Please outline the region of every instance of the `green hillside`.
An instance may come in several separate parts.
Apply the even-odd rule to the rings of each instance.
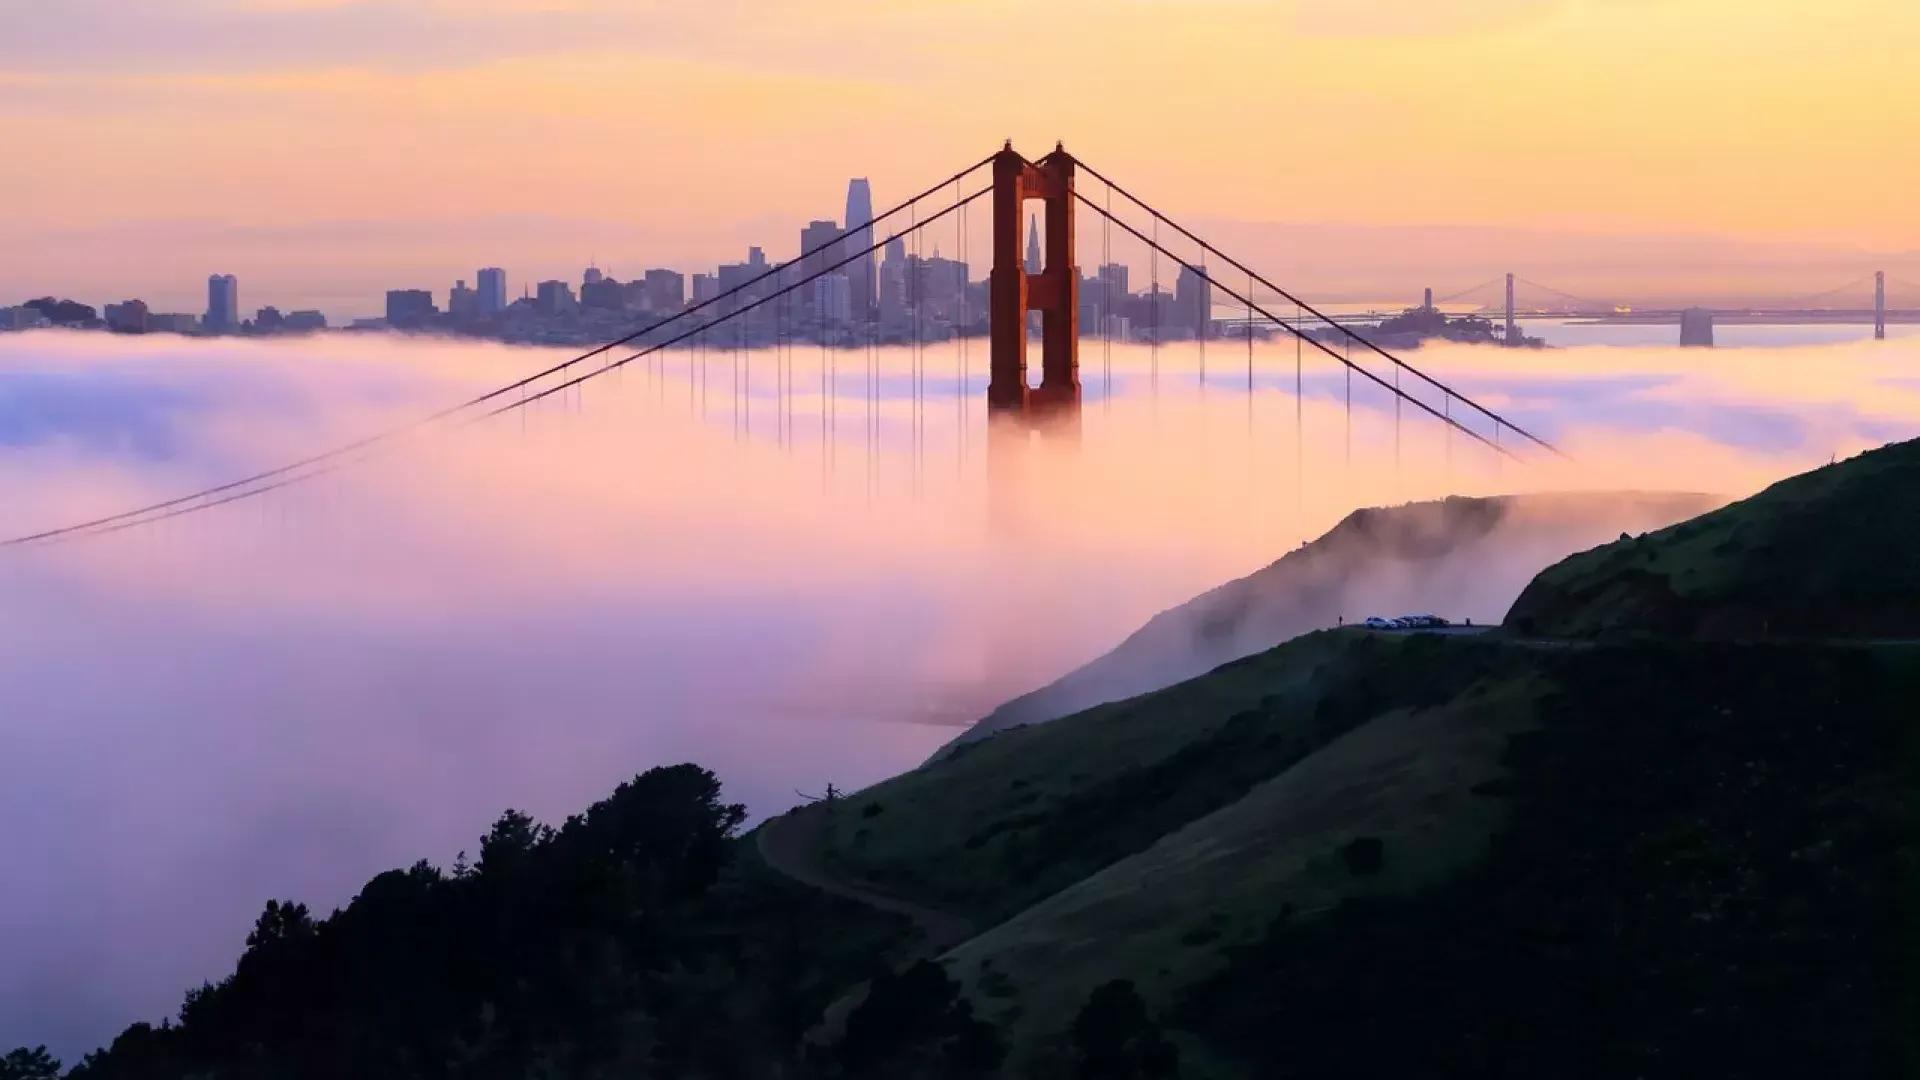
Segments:
[[[1891,445],[1781,482],[1751,498],[1655,533],[1620,540],[1566,560],[1539,575],[1515,603],[1505,623],[1516,633],[1549,637],[1633,635],[1704,640],[1920,639],[1920,440]]]
[[[1647,1056],[1661,1044],[1696,1066],[1744,1023],[1776,1024],[1788,1043],[1753,1034],[1751,1060],[1812,1060],[1821,1038],[1842,1039],[1883,1065],[1902,1051],[1898,1010],[1913,991],[1895,943],[1911,930],[1916,764],[1916,652],[1823,646],[1619,645],[1575,649],[1509,640],[1347,634],[1319,634],[1152,696],[989,739],[960,757],[893,780],[836,808],[830,857],[850,875],[995,923],[942,958],[985,1016],[1009,1034],[1011,1076],[1062,1076],[1073,1016],[1097,986],[1127,979],[1169,1026],[1197,1075],[1274,1076],[1303,1055],[1317,1064],[1298,1075],[1555,1075],[1580,1048],[1646,1076],[1751,1075],[1665,1070]],[[1446,1004],[1440,1021],[1406,1024],[1416,1043],[1385,1037],[1452,992],[1487,1012]],[[1592,983],[1596,1005],[1541,992],[1539,986]],[[1513,1055],[1513,1067],[1462,1063],[1491,1045]],[[1351,1015],[1310,997],[1294,983],[1351,999]],[[1700,1000],[1727,1014],[1698,1029],[1691,1018]],[[1064,762],[1084,770],[1074,784],[1044,783]],[[1825,995],[1785,1025],[1809,984]],[[1393,932],[1400,925],[1432,927],[1432,940]],[[1377,1068],[1342,1071],[1346,1059],[1376,1060]],[[1271,1016],[1277,998],[1299,1013]]]

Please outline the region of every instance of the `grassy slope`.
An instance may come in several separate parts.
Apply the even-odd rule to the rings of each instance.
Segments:
[[[1261,939],[1279,909],[1290,906],[1309,917],[1349,897],[1400,893],[1440,883],[1480,856],[1499,824],[1505,805],[1474,790],[1498,777],[1506,733],[1531,725],[1538,690],[1524,677],[1488,681],[1450,704],[1429,710],[1394,709],[1363,724],[1229,805],[1173,831],[1148,848],[1069,887],[949,953],[949,967],[967,982],[989,1015],[1009,1023],[1020,1059],[1047,1052],[1094,987],[1113,978],[1131,978],[1158,1012],[1173,1009],[1188,989],[1225,968],[1223,949]],[[1353,873],[1340,853],[1349,843],[1366,837],[1383,842],[1384,862],[1378,874]]]
[[[1199,773],[1201,762],[1181,770],[1179,756],[1200,750],[1237,716],[1311,699],[1314,671],[1351,653],[1360,639],[1352,633],[1317,633],[1221,669],[1215,675],[1047,724],[1013,729],[965,746],[959,753],[849,797],[830,829],[826,861],[850,875],[988,921],[1003,918],[1113,861],[1146,847],[1165,832],[1238,796],[1239,789],[1220,794],[1198,784],[1178,794],[1199,805],[1193,811],[1164,797],[1115,807],[1139,785],[1152,785],[1153,773]],[[1020,856],[1023,832],[1076,830],[1078,843],[1046,842],[1046,849],[1066,848],[1057,859],[1037,864]],[[1245,779],[1240,790],[1270,774]]]
[[[842,872],[926,902],[947,905],[999,925],[950,953],[948,961],[989,1015],[1009,1021],[1024,1058],[1061,1031],[1093,985],[1115,977],[1133,978],[1156,1003],[1170,1005],[1182,989],[1218,969],[1221,948],[1258,938],[1281,903],[1317,910],[1356,890],[1408,889],[1470,861],[1495,827],[1499,805],[1472,792],[1495,774],[1505,732],[1527,725],[1537,693],[1531,648],[1461,639],[1377,636],[1350,631],[1312,635],[1174,688],[1044,725],[1004,732],[946,760],[849,798],[836,816],[832,859]],[[1363,880],[1348,872],[1338,850],[1357,835],[1382,839],[1392,851],[1385,872]]]
[[[1609,1077],[1909,1076],[1916,1065],[1916,851],[1920,844],[1916,649],[1659,644],[1536,652],[1560,692],[1544,704],[1540,729],[1514,737],[1507,753],[1512,822],[1473,871],[1418,895],[1347,905],[1327,919],[1280,921],[1262,944],[1233,952],[1227,971],[1188,1000],[1176,1019],[1262,1076]]]
[[[1519,633],[1571,637],[1617,634],[1704,639],[1817,638],[1912,638],[1920,635],[1920,496],[1920,441],[1896,444],[1781,482],[1754,497],[1642,538],[1621,540],[1571,558],[1541,574],[1517,600],[1506,622]]]

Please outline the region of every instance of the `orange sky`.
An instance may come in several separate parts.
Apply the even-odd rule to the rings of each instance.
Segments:
[[[1399,225],[1440,223],[1639,233],[1704,233],[1894,251],[1920,250],[1918,117],[1920,8],[1909,0],[1174,0],[704,0],[63,0],[61,18],[14,24],[0,42],[0,118],[10,141],[0,198],[10,209],[8,287],[59,257],[72,229],[102,229],[115,245],[139,247],[135,222],[290,228],[550,215],[632,225],[678,258],[730,256],[750,219],[786,221],[836,212],[847,175],[870,174],[882,201],[988,152],[1006,135],[1037,152],[1059,136],[1084,158],[1185,213],[1218,219]],[[205,275],[192,241],[146,272]],[[526,263],[549,255],[505,250],[498,259]]]

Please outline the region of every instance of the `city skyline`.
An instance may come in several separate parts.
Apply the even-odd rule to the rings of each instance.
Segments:
[[[1812,21],[1787,0],[1461,0],[1441,19],[1409,0],[1340,8],[1324,0],[1019,8],[998,2],[866,4],[856,20],[827,0],[805,0],[728,19],[730,0],[685,11],[609,0],[575,0],[556,18],[521,0],[465,5],[214,0],[72,0],[72,19],[15,28],[0,45],[0,112],[27,153],[0,177],[0,197],[21,211],[0,224],[0,296],[40,284],[101,303],[164,285],[181,296],[216,266],[239,274],[265,303],[375,315],[382,283],[451,279],[498,260],[541,280],[594,255],[657,266],[717,262],[840,204],[848,162],[879,191],[912,191],[953,157],[989,151],[1007,137],[1036,148],[1063,137],[1074,152],[1163,199],[1184,219],[1299,232],[1397,230],[1389,253],[1431,264],[1450,249],[1422,238],[1434,228],[1529,233],[1540,262],[1589,264],[1598,233],[1643,238],[1642,248],[1705,235],[1724,248],[1788,244],[1866,253],[1920,252],[1920,213],[1908,189],[1920,152],[1886,121],[1920,78],[1903,59],[1920,45],[1920,12],[1870,0],[1834,0]],[[1113,55],[1150,56],[1156,82],[1110,71]],[[1250,110],[1286,137],[1249,140],[1240,113]],[[1029,74],[1016,91],[987,74],[1008,64]],[[856,60],[828,62],[835,39],[852,35]],[[1621,55],[1634,57],[1635,80],[1617,79]],[[684,103],[671,111],[630,104],[668,99]],[[299,140],[259,136],[295,124]],[[1218,98],[1236,111],[1191,107]]]

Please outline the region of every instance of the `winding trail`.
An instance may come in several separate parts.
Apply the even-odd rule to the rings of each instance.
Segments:
[[[827,818],[824,806],[816,804],[796,809],[770,821],[756,833],[756,847],[767,865],[778,873],[811,888],[884,912],[910,918],[936,955],[974,936],[976,929],[971,919],[893,896],[868,882],[837,877],[830,873],[820,858]]]

